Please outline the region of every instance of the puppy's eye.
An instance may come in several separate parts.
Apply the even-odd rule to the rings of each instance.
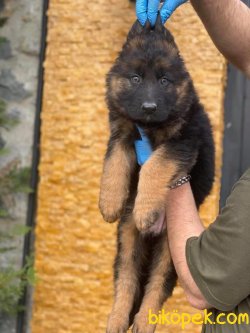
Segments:
[[[160,80],[161,85],[166,86],[170,83],[170,82],[167,77],[162,77]]]
[[[141,81],[141,77],[137,75],[135,75],[131,77],[131,82],[134,84],[139,84]]]

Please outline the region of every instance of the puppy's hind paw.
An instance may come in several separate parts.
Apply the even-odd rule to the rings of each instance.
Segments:
[[[138,314],[139,315],[136,315],[132,329],[132,333],[154,333],[156,328],[156,325],[153,325],[148,322],[148,316],[142,316]]]
[[[110,317],[109,317],[106,333],[126,333],[129,327],[129,324],[128,319],[121,314],[120,315],[111,313]]]

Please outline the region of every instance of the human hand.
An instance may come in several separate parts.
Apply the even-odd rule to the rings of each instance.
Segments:
[[[137,128],[140,134],[141,138],[141,140],[135,140],[134,144],[137,158],[138,164],[142,166],[149,158],[150,157],[152,153],[152,149],[151,144],[148,138],[141,127],[137,126]]]
[[[136,0],[136,14],[139,21],[142,25],[144,25],[148,19],[152,27],[153,25],[154,27],[157,17],[157,16],[159,9],[160,0]],[[187,1],[188,0],[165,0],[160,10],[160,14],[163,25],[172,14],[179,6]]]

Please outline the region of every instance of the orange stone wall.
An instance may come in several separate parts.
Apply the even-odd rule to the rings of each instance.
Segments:
[[[112,265],[115,252],[116,225],[106,224],[102,219],[97,207],[99,187],[99,181],[108,133],[107,110],[104,100],[105,86],[105,75],[113,62],[135,18],[134,7],[128,0],[50,0],[49,12],[48,45],[45,66],[45,82],[43,99],[40,174],[35,249],[36,247],[35,265],[39,279],[34,295],[34,305],[32,323],[32,333],[100,333],[105,332],[106,319],[111,307],[113,291],[112,280]],[[213,221],[218,211],[223,127],[223,99],[225,75],[225,61],[213,45],[198,18],[188,3],[178,9],[167,25],[172,31],[194,80],[198,91],[213,124],[216,147],[216,180],[213,191],[201,210],[201,215],[206,224]],[[194,313],[187,303],[180,287],[177,287],[170,302],[164,306],[165,310]],[[185,331],[192,333],[200,332],[200,326],[190,324],[184,331],[179,326],[159,327],[156,332],[180,333]]]

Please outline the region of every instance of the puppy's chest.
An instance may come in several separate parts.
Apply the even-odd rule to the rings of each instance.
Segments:
[[[156,131],[152,133],[151,132],[149,136],[152,143],[155,148],[163,144],[166,144],[169,139],[169,136],[167,132],[165,131]]]
[[[145,127],[147,128],[141,127],[146,135],[149,139],[154,149],[163,144],[167,144],[170,139],[181,137],[181,131],[183,123],[181,121],[176,124],[167,125],[163,127]],[[112,132],[123,141],[128,143],[133,144],[135,140],[139,140],[141,137],[137,124],[126,119],[121,119],[119,118],[114,121],[111,121],[111,132]]]
[[[150,129],[148,133],[148,135],[154,147],[158,147],[160,145],[165,144],[170,140],[174,138],[176,139],[181,136],[181,129],[183,125],[181,121],[180,123],[170,126],[167,126],[163,128],[157,129]]]
[[[148,136],[154,148],[156,148],[161,145],[163,144],[167,144],[170,140],[174,138],[178,138],[180,133],[176,131],[173,131],[173,129],[169,128],[170,129],[166,128],[167,129],[153,130],[152,130],[148,132]]]

